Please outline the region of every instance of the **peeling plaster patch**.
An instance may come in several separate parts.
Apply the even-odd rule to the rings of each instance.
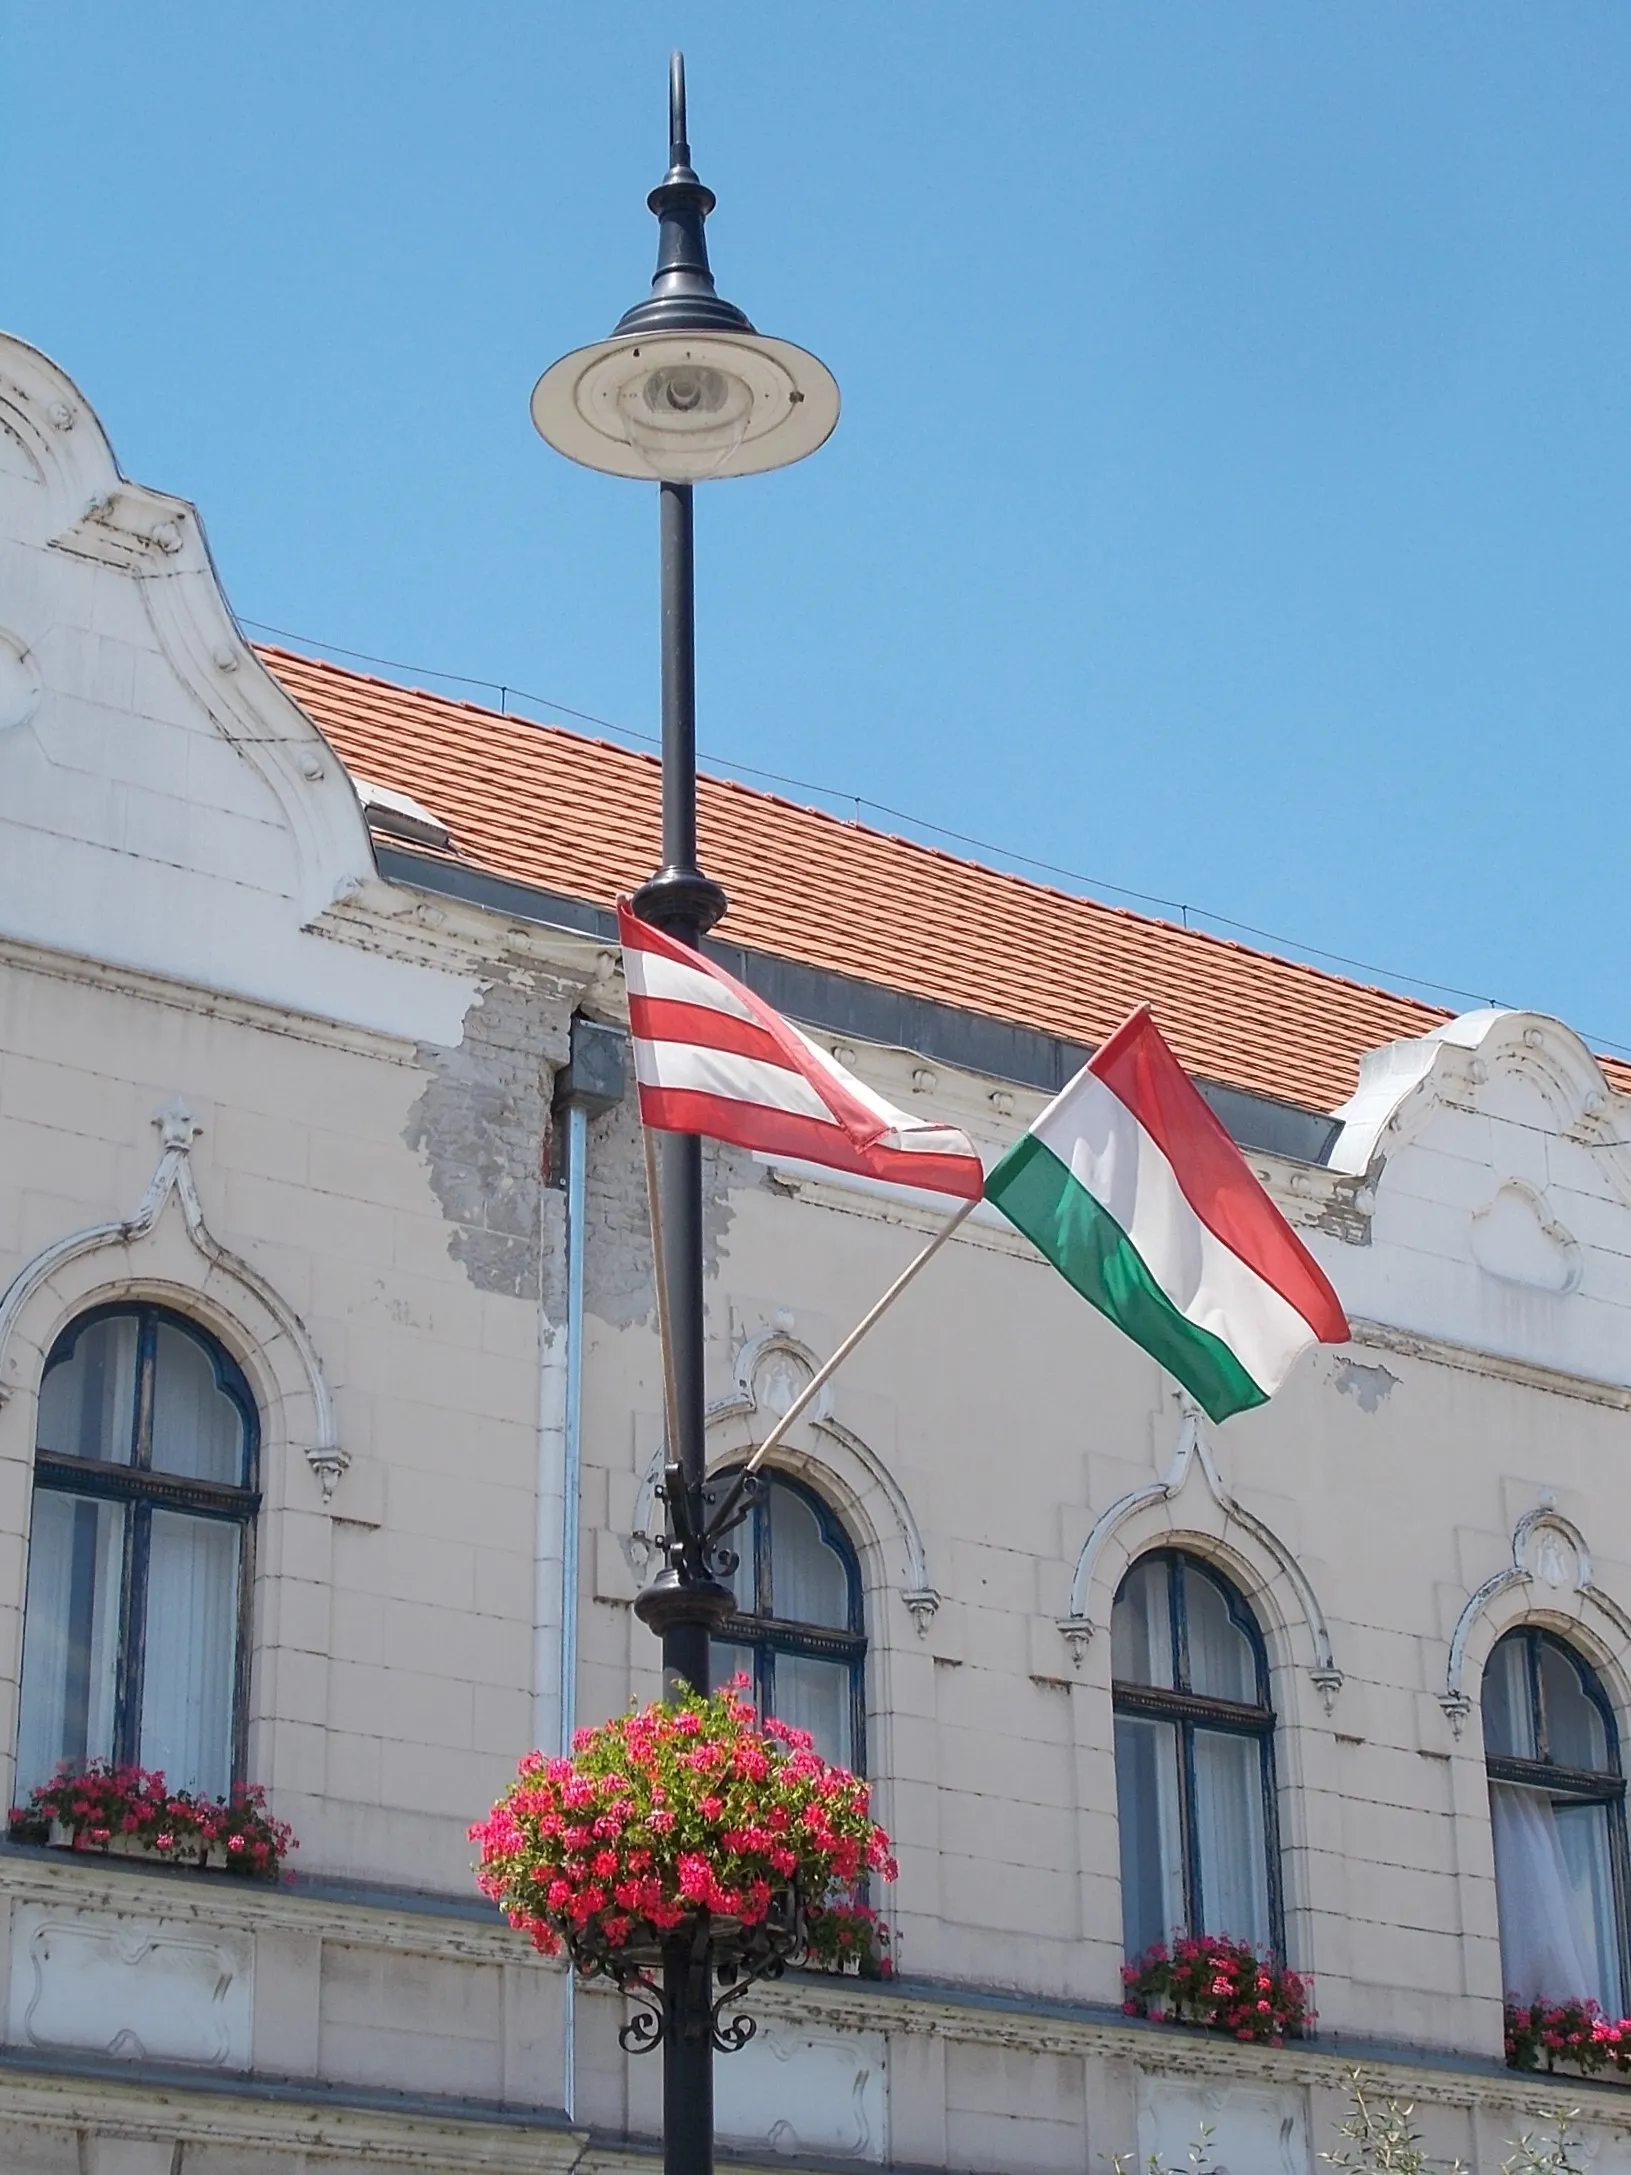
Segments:
[[[1367,1364],[1344,1358],[1337,1361],[1333,1375],[1334,1384],[1338,1392],[1355,1398],[1362,1412],[1369,1414],[1376,1412],[1398,1384],[1399,1379],[1381,1363]]]
[[[448,1249],[479,1290],[535,1299],[540,1289],[543,1148],[549,1120],[553,1066],[564,1058],[571,1002],[560,991],[540,989],[534,977],[518,975],[487,987],[465,1014],[463,1037],[456,1049],[421,1044],[417,1062],[431,1077],[409,1115],[404,1141],[427,1156],[430,1181],[452,1230]]]
[[[633,1088],[623,1102],[589,1127],[585,1269],[586,1309],[618,1328],[653,1321],[655,1302],[643,1151]],[[702,1154],[704,1278],[710,1285],[717,1276],[722,1247],[734,1217],[732,1195],[741,1190],[764,1185],[768,1174],[748,1154],[705,1140]]]

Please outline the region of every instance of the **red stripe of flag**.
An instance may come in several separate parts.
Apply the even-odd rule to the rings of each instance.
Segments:
[[[644,922],[620,899],[618,906],[620,938],[625,949],[645,950],[688,969],[703,972],[733,994],[776,1046],[781,1064],[803,1076],[857,1148],[867,1148],[889,1129],[887,1123],[844,1087],[842,1079],[812,1059],[811,1052],[780,1015],[711,960]]]
[[[1105,1082],[1166,1155],[1189,1206],[1214,1235],[1301,1314],[1321,1341],[1344,1342],[1351,1332],[1335,1290],[1257,1181],[1238,1148],[1178,1062],[1156,1026],[1148,1005],[1135,1011],[1089,1061],[1088,1069]]]
[[[759,1024],[708,1007],[678,1000],[646,997],[631,992],[629,998],[631,1032],[637,1040],[683,1044],[753,1059],[786,1070],[793,1070],[779,1044]]]
[[[984,1188],[979,1164],[961,1156],[916,1152],[874,1145],[858,1150],[835,1123],[696,1091],[656,1087],[639,1084],[641,1119],[651,1129],[695,1133],[760,1152],[815,1162],[845,1172],[962,1199],[977,1200]]]

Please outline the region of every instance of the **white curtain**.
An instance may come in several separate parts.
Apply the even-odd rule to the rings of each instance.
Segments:
[[[1176,1730],[1170,1723],[1119,1714],[1115,1720],[1115,1758],[1125,1952],[1134,1959],[1158,1941],[1168,1941],[1185,1920],[1182,1841],[1180,1833]]]
[[[50,1368],[42,1382],[37,1412],[36,1443],[41,1452],[128,1464],[132,1455],[138,1323],[134,1316],[113,1316],[81,1329],[71,1357]]]
[[[40,1488],[34,1494],[27,1586],[18,1739],[17,1800],[50,1779],[59,1763],[111,1755],[123,1560],[124,1510],[117,1504]]]
[[[1618,2015],[1620,1995],[1605,1810],[1596,1806],[1555,1808],[1543,1791],[1511,1784],[1490,1783],[1490,1795],[1502,1964],[1506,1990],[1521,2001],[1593,1998]]]
[[[1196,1695],[1254,1705],[1258,1702],[1256,1658],[1250,1640],[1232,1619],[1222,1594],[1205,1576],[1191,1569],[1185,1577],[1185,1592],[1190,1688]]]
[[[240,1532],[236,1525],[156,1510],[152,1512],[140,1753],[141,1765],[162,1770],[172,1787],[225,1796],[231,1781],[233,1696],[237,1647],[237,1612]]]
[[[1129,1573],[1112,1610],[1112,1676],[1123,1683],[1169,1688],[1173,1687],[1171,1622],[1168,1587],[1168,1565],[1159,1559],[1146,1559]]]
[[[242,1485],[243,1420],[238,1408],[217,1386],[211,1360],[191,1336],[163,1322],[158,1326],[153,1391],[152,1464],[156,1471],[231,1485]]]
[[[845,1563],[823,1538],[815,1512],[788,1489],[772,1484],[769,1494],[772,1600],[773,1614],[783,1620],[847,1630],[850,1624],[849,1581]]]
[[[852,1769],[854,1761],[850,1669],[844,1664],[779,1652],[774,1657],[774,1712],[778,1718],[792,1726],[810,1731],[817,1752],[830,1763]]]
[[[1256,1738],[1199,1729],[1194,1732],[1194,1765],[1203,1931],[1267,1948],[1270,1938],[1261,1746]]]

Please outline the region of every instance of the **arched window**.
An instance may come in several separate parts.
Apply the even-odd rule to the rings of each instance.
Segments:
[[[1267,1951],[1282,1946],[1273,1777],[1273,1723],[1266,1658],[1258,1628],[1244,1602],[1221,1574],[1191,1556],[1169,1551],[1146,1556],[1130,1569],[1117,1595],[1112,1616],[1113,1705],[1125,1949],[1130,1959],[1185,1932],[1227,1935]]]
[[[258,1433],[254,1403],[239,1367],[199,1326],[163,1308],[141,1305],[100,1307],[71,1324],[49,1354],[40,1392],[24,1636],[18,1748],[18,1797],[59,1769],[98,1757],[162,1770],[173,1787],[224,1795],[242,1768],[248,1644],[245,1632],[257,1490]]]
[[[740,1671],[750,1676],[760,1711],[811,1732],[817,1750],[828,1760],[857,1772],[864,1771],[864,1665],[866,1646],[861,1582],[854,1552],[841,1526],[818,1496],[785,1476],[765,1474],[748,1518],[731,1539],[741,1558],[732,1581],[738,1608],[713,1645],[715,1683],[722,1683]]]
[[[1596,1674],[1571,1646],[1531,1625],[1509,1633],[1496,1644],[1484,1672],[1482,1705],[1492,1823],[1503,1974],[1507,1990],[1521,2001],[1593,1998],[1614,2018],[1623,2014],[1625,1985],[1625,1793],[1612,1710]]]

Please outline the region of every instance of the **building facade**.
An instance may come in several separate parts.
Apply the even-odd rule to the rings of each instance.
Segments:
[[[629,1606],[651,1562],[663,1427],[639,1136],[622,1065],[626,1011],[608,908],[654,856],[650,759],[245,645],[188,505],[124,481],[84,396],[38,352],[0,340],[0,1751],[16,1803],[62,1759],[127,1758],[212,1791],[253,1780],[300,1836],[290,1884],[13,1843],[0,1848],[8,1965],[0,2017],[0,2165],[27,2175],[232,2175],[653,2165],[660,2064],[622,2052],[618,1997],[568,1985],[473,1894],[467,1833],[529,1748],[657,1692],[657,1647]],[[1346,1302],[1353,1344],[1308,1355],[1274,1403],[1215,1430],[984,1209],[790,1433],[757,1524],[723,1661],[870,1778],[901,1858],[894,1981],[795,1975],[752,1996],[759,2036],[718,2068],[722,2154],[744,2165],[1103,2172],[1119,2153],[1182,2157],[1204,2123],[1233,2175],[1312,2170],[1343,2112],[1350,2069],[1415,2102],[1434,2150],[1489,2172],[1548,2108],[1572,2107],[1593,2170],[1631,2169],[1626,2088],[1517,2075],[1502,2063],[1504,1987],[1629,2007],[1623,1749],[1631,1723],[1631,1508],[1616,1483],[1631,1408],[1631,1082],[1554,1019],[1431,1011],[716,784],[704,796],[704,860],[734,891],[732,962],[891,1099],[957,1122],[997,1154],[1132,1002],[1145,998]],[[795,1164],[708,1150],[710,1459],[738,1463],[936,1221],[934,1206]],[[1125,1956],[1185,1928],[1248,1937],[1314,1975],[1317,2035],[1276,2050],[1123,2016]]]

